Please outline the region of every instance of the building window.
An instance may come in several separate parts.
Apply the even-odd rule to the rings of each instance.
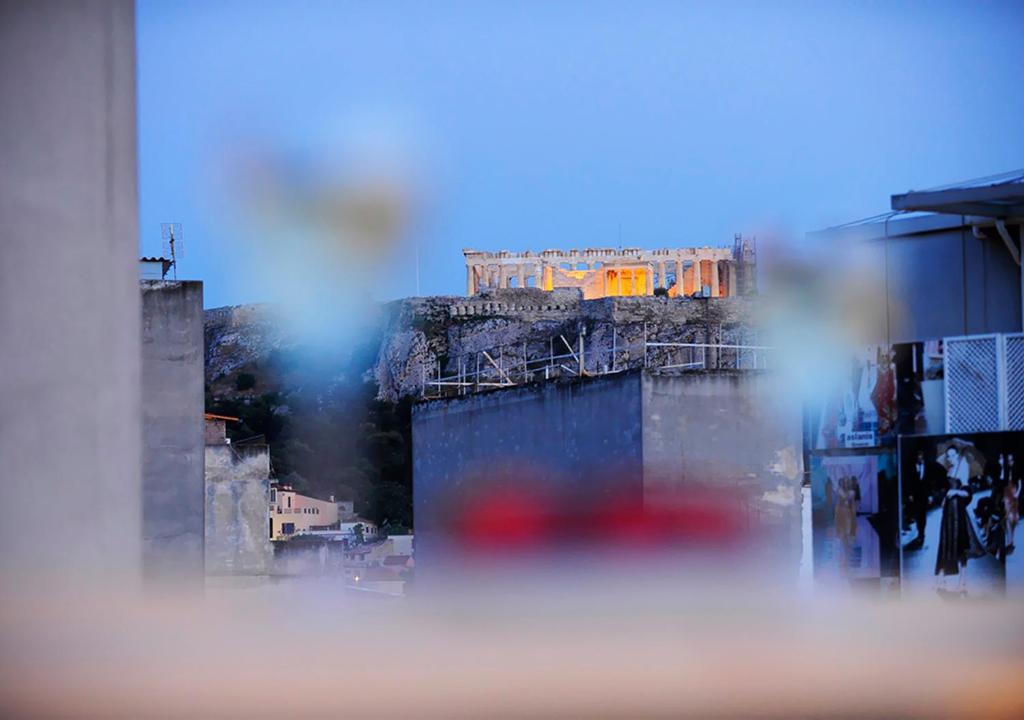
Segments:
[[[287,501],[287,507],[290,508],[292,507],[291,498],[291,496],[288,496]]]
[[[276,490],[271,489],[270,494],[270,502],[272,503],[276,502]]]

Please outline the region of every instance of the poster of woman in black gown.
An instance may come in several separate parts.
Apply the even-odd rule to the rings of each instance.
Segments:
[[[972,501],[971,477],[981,477],[984,471],[984,458],[973,445],[957,437],[939,444],[938,451],[946,470],[947,488],[941,500],[941,518],[938,547],[936,555],[934,572],[937,589],[946,589],[945,579],[957,575],[959,593],[966,594],[967,566],[969,560],[984,557],[986,552],[982,546],[968,511]]]
[[[998,432],[949,435],[900,436],[899,448],[902,548],[900,568],[902,592],[911,596],[929,593],[945,598],[970,598],[1001,597],[1020,583],[1013,546],[1018,505],[1013,502],[1018,485],[1015,459],[1024,451],[1024,432]]]

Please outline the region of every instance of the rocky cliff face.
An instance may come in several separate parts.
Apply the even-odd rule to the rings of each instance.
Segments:
[[[536,373],[551,355],[570,355],[569,364],[576,364],[582,340],[584,368],[592,374],[644,364],[644,337],[653,342],[716,342],[740,344],[755,342],[755,299],[743,297],[703,300],[656,297],[629,297],[582,300],[578,290],[548,292],[526,288],[493,291],[470,298],[458,297],[413,298],[393,303],[374,370],[379,398],[392,401],[402,397],[420,395],[428,379],[476,372],[481,363],[496,374]],[[667,348],[648,348],[650,362],[683,362],[688,358],[668,356],[681,351]]]
[[[286,333],[286,326],[267,304],[222,307],[205,311],[205,350],[207,383],[233,375],[243,368],[266,360],[274,350],[294,347],[294,338],[289,338]]]
[[[527,288],[495,291],[470,298],[451,296],[408,298],[381,307],[379,327],[363,336],[367,351],[361,379],[375,384],[378,398],[389,402],[422,394],[425,379],[475,372],[478,363],[490,364],[483,351],[501,367],[521,371],[542,365],[542,359],[551,355],[578,353],[582,334],[585,366],[589,373],[643,365],[643,337],[651,341],[749,343],[754,340],[755,314],[754,298],[742,297],[704,300],[657,297],[633,297],[581,300],[578,290],[548,292]],[[206,317],[207,382],[216,389],[228,390],[239,373],[248,368],[266,366],[276,355],[297,350],[296,340],[268,306],[254,305],[207,310]],[[673,350],[650,348],[650,361],[675,361],[665,355]]]

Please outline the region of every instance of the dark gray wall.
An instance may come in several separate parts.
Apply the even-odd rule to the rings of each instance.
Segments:
[[[193,281],[172,282],[143,280],[142,286],[143,510],[143,561],[147,579],[202,581],[204,569],[204,348],[202,283]]]
[[[641,462],[641,407],[639,373],[633,372],[602,378],[541,383],[466,396],[458,399],[423,402],[415,406],[412,414],[414,505],[418,565],[431,564],[447,516],[463,500],[480,489],[515,490],[535,485],[559,493],[632,497],[639,501],[642,491]]]
[[[8,514],[0,527],[7,590],[26,589],[37,576],[48,583],[85,581],[113,593],[118,579],[134,586],[138,579],[140,514],[140,361],[135,96],[135,20],[132,0],[26,2],[0,1],[0,389],[0,465]]]
[[[817,242],[837,242],[846,239],[864,243],[887,287],[888,317],[878,317],[878,341],[895,343],[920,341],[958,335],[998,332],[1018,332],[1022,330],[1020,268],[1015,264],[993,227],[984,230],[988,237],[978,238],[959,216],[934,216],[894,219],[888,223],[875,223],[850,230],[815,233],[811,235]],[[1019,231],[1011,226],[1015,238]]]
[[[904,342],[967,334],[1021,331],[1020,269],[1011,259],[1001,240],[976,238],[967,226],[921,234],[892,237],[887,241],[890,271],[889,286],[890,302],[894,309],[891,315],[891,342]]]

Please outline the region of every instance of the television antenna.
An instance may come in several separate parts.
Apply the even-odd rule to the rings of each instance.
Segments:
[[[162,240],[163,256],[170,260],[170,264],[173,269],[173,279],[177,280],[177,260],[185,257],[181,223],[161,223],[161,236]]]

